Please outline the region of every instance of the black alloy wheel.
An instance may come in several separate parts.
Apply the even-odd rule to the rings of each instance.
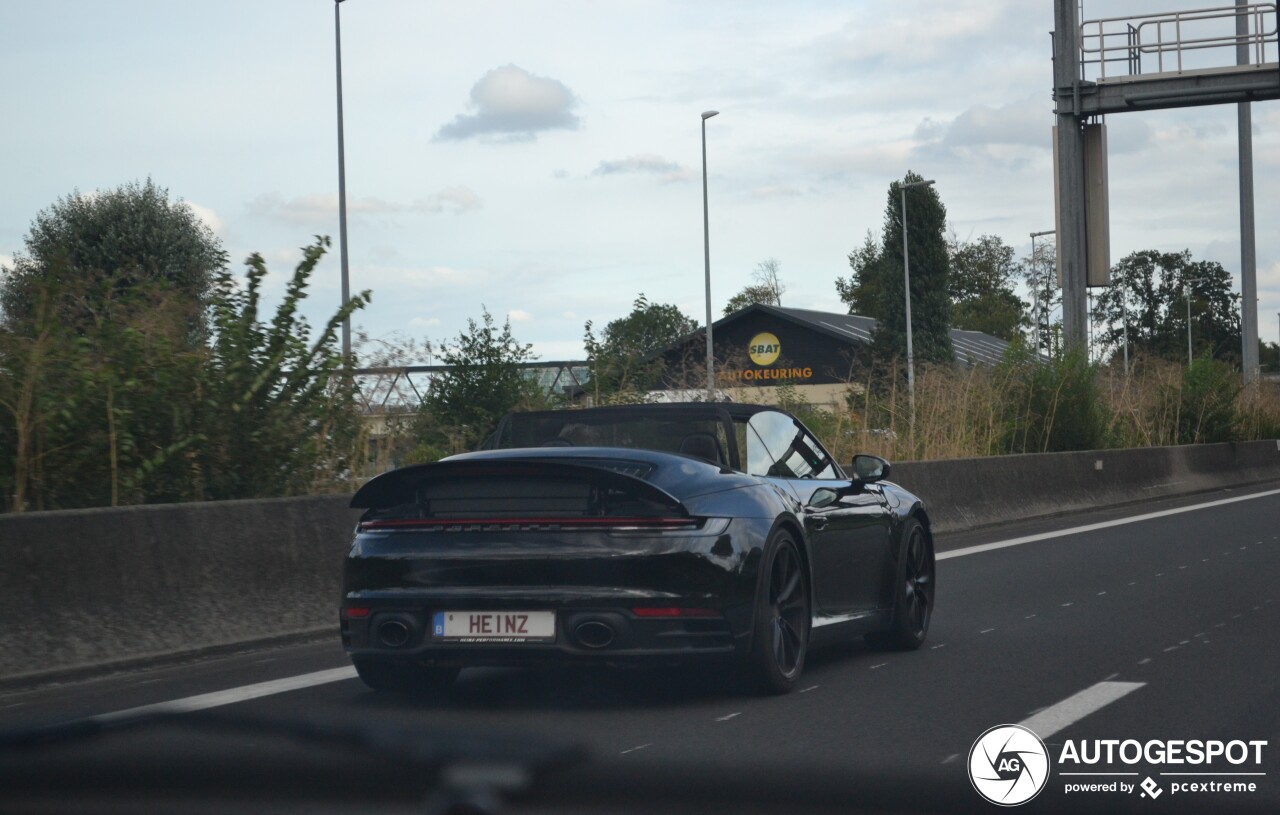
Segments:
[[[756,676],[764,692],[778,694],[792,690],[802,673],[809,639],[811,616],[808,581],[804,563],[794,542],[786,532],[779,532],[766,552],[762,589],[757,612],[752,656]]]
[[[905,539],[902,575],[897,582],[892,625],[888,630],[867,636],[868,642],[878,647],[896,650],[913,650],[919,648],[926,639],[935,600],[935,558],[931,539],[921,523],[913,518],[907,521],[902,532]]]

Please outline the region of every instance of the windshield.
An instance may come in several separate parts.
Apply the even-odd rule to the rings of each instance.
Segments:
[[[542,447],[614,447],[650,450],[688,455],[727,465],[735,459],[722,420],[713,416],[644,416],[633,414],[594,414],[584,411],[566,411],[548,414],[512,414],[501,426],[492,444],[495,449]]]

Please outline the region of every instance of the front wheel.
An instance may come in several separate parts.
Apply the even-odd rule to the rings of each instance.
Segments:
[[[919,521],[913,518],[907,520],[903,528],[904,546],[903,568],[896,582],[892,624],[888,630],[867,635],[868,642],[875,647],[893,650],[916,650],[923,644],[927,635],[935,599],[935,559],[931,538]]]
[[[811,613],[808,581],[804,562],[795,543],[787,533],[779,531],[766,549],[762,569],[763,579],[758,593],[752,651],[749,658],[750,667],[761,690],[773,694],[787,693],[794,688],[802,672],[810,633]]]
[[[446,693],[453,684],[460,672],[459,668],[427,668],[374,659],[353,658],[353,663],[360,678],[366,685],[376,691],[397,694],[429,695]]]

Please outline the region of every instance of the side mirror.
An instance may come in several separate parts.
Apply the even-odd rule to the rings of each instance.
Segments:
[[[857,454],[852,461],[852,467],[855,482],[872,483],[888,478],[891,471],[891,466],[889,462],[879,457],[866,454]]]
[[[838,502],[841,496],[837,490],[823,487],[815,490],[809,500],[808,507],[814,509],[823,509],[831,506]]]

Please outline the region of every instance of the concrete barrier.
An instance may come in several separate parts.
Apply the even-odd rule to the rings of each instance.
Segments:
[[[358,513],[348,508],[346,495],[302,498],[133,507],[0,515],[0,681],[10,684],[289,637],[331,632],[336,641],[341,566]],[[907,462],[894,465],[892,479],[926,499],[936,531],[955,531],[1015,520],[1280,479],[1280,441],[999,457],[937,462]]]
[[[1268,440],[1255,442],[1021,455],[928,462],[903,462],[892,466],[891,479],[924,499],[936,531],[950,532],[1104,506],[1115,506],[1159,497],[1187,494],[1280,479],[1280,441]]]
[[[0,678],[15,679],[93,668],[324,630],[336,632],[341,566],[358,513],[347,508],[348,495],[238,501],[12,514],[0,518]]]

